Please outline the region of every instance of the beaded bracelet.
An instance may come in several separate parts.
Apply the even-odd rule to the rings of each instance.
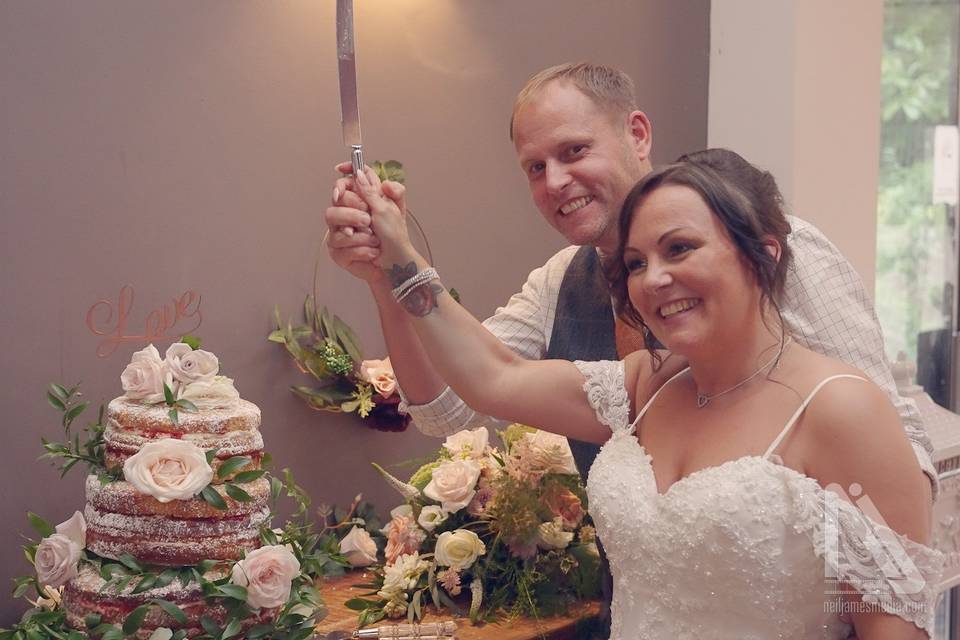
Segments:
[[[438,272],[432,267],[417,273],[397,287],[391,291],[397,301],[400,302],[412,292],[417,287],[439,277]]]

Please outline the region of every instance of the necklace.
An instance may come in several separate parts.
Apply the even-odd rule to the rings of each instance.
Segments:
[[[710,401],[733,391],[747,383],[773,364],[779,359],[790,342],[792,338],[788,337],[781,346],[776,355],[745,379],[722,391],[712,395],[705,394],[697,391],[697,408],[700,409],[705,407]]]

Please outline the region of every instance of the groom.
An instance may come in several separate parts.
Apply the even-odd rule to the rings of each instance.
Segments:
[[[637,107],[632,80],[620,70],[590,63],[571,63],[548,68],[533,76],[518,95],[512,112],[510,133],[534,202],[544,219],[572,244],[530,274],[521,291],[483,324],[515,352],[532,359],[611,360],[643,346],[640,337],[615,319],[600,267],[600,257],[612,253],[617,245],[619,208],[635,182],[651,171],[652,124]],[[801,345],[859,367],[890,395],[921,465],[936,490],[936,475],[931,462],[932,449],[914,403],[898,396],[883,350],[882,334],[862,282],[849,263],[815,226],[791,217],[794,268],[788,274],[782,310],[788,331]],[[336,263],[368,283],[377,302],[387,347],[409,411],[421,432],[440,437],[485,423],[488,418],[474,414],[444,383],[432,367],[402,309],[394,300],[385,273],[371,262],[378,256],[378,240],[371,233],[364,203],[350,191],[350,178],[341,178],[334,189],[334,203],[326,212],[329,253]],[[570,441],[577,464],[584,479],[598,448],[594,444]],[[386,182],[383,192],[403,205],[403,186]],[[349,173],[349,163],[337,168]]]

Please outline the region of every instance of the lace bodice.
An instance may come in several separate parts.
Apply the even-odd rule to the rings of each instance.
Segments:
[[[783,465],[770,455],[824,381],[807,399],[764,456],[747,456],[689,474],[659,495],[650,456],[640,444],[629,421],[629,399],[624,388],[623,362],[576,363],[586,380],[583,388],[601,423],[610,427],[613,434],[601,449],[589,473],[587,487],[590,511],[609,559],[614,582],[611,638],[728,639],[735,640],[782,638],[798,639],[847,638],[850,628],[846,614],[850,606],[870,607],[901,616],[932,634],[935,591],[943,554],[915,543],[870,518],[856,506],[819,486],[816,480]],[[842,582],[863,593],[863,603],[843,603]],[[870,512],[869,503],[850,495],[865,511]],[[639,420],[653,399],[638,414]]]

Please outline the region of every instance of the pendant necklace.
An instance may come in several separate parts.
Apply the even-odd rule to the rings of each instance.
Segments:
[[[780,358],[791,340],[789,336],[783,343],[775,356],[770,360],[764,364],[748,377],[721,392],[710,395],[697,391],[697,408],[702,409],[712,400],[731,392],[742,386],[757,376]]]

